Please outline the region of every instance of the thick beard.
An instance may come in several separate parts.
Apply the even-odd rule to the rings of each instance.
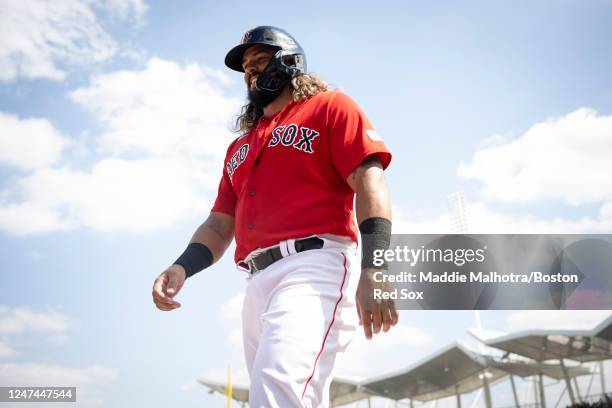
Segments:
[[[275,100],[281,93],[282,89],[275,91],[271,91],[254,89],[248,88],[248,98],[249,102],[253,104],[256,108],[263,109]]]

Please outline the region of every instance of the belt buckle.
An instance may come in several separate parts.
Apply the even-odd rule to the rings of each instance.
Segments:
[[[251,275],[252,275],[260,271],[257,266],[256,262],[255,261],[256,256],[252,258],[247,262],[247,263],[249,267],[249,271]]]

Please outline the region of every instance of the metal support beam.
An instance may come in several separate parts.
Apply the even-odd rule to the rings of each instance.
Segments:
[[[574,395],[574,392],[572,388],[568,372],[563,359],[559,359],[560,363],[563,373],[566,384],[566,388],[569,394],[570,398],[571,404],[575,404],[576,403],[576,399]]]
[[[605,362],[601,361],[599,363],[600,374],[601,386],[601,390],[602,394],[606,394],[605,378],[604,371],[604,363]]]
[[[489,382],[487,376],[488,373],[486,371],[482,373],[482,379],[484,391],[485,399],[485,407],[488,408],[492,408],[492,401]]]
[[[540,405],[542,408],[546,408],[545,390],[544,389],[543,376],[541,372],[540,374],[538,374],[538,381],[540,397]]]
[[[590,394],[592,385],[595,378],[599,373],[597,372],[592,372],[592,373],[589,377],[589,381],[586,392],[585,391],[585,396],[587,399]]]
[[[578,382],[576,377],[574,377],[573,380],[576,390],[576,391],[578,397],[578,401],[581,402],[582,402],[582,398]]]
[[[520,408],[516,387],[513,375],[510,375],[510,378],[512,389],[514,400],[514,401],[516,408]]]
[[[461,408],[461,393],[459,392],[459,388],[457,384],[455,384],[456,401],[457,405],[456,403],[457,408]]]
[[[560,394],[558,399],[554,407],[555,408],[557,408],[559,405],[566,391],[566,388],[564,388]]]

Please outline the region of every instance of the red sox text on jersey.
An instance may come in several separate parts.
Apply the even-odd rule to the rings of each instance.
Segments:
[[[385,169],[392,158],[383,141],[372,136],[373,128],[364,113],[348,96],[336,91],[326,91],[300,102],[291,102],[271,117],[262,117],[250,132],[236,139],[228,149],[223,173],[213,210],[235,216],[236,262],[244,260],[251,251],[275,245],[284,240],[322,234],[346,236],[357,242],[358,230],[354,222],[353,193],[346,180],[367,156],[376,154]]]

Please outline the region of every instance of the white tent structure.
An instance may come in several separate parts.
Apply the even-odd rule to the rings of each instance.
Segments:
[[[612,358],[612,315],[592,330],[529,330],[482,340],[487,346],[506,351],[538,362],[553,361],[558,361],[560,366],[563,370],[563,377],[572,403],[577,402],[576,392],[580,400],[580,391],[575,380],[573,388],[571,382],[572,374],[566,364],[566,360],[572,360],[580,363],[591,362],[601,362]],[[603,364],[600,364],[602,391],[605,392],[605,385]],[[540,390],[542,405],[545,405],[543,387],[540,380]]]

